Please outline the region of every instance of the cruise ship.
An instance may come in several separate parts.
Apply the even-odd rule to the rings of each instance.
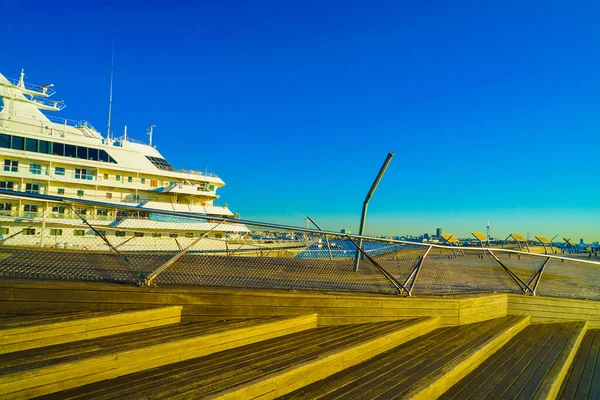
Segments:
[[[127,137],[126,127],[122,137],[104,136],[88,122],[53,117],[44,113],[61,111],[65,106],[64,102],[54,99],[53,85],[38,86],[23,82],[25,75],[22,70],[19,79],[8,79],[0,73],[0,190],[57,196],[70,202],[72,208],[57,201],[32,200],[26,196],[19,197],[14,195],[0,197],[0,233],[4,245],[31,245],[43,247],[79,247],[89,250],[105,250],[106,246],[97,231],[101,229],[103,236],[123,238],[138,237],[122,249],[156,248],[158,239],[164,237],[163,249],[181,248],[181,241],[202,235],[216,238],[235,237],[244,238],[249,230],[243,224],[211,222],[211,217],[235,217],[226,205],[214,204],[219,198],[217,191],[226,184],[215,174],[194,170],[175,169],[152,144],[151,127],[149,143]],[[154,214],[148,210],[165,210],[205,216],[205,219],[187,219]],[[78,214],[84,217],[95,230],[84,224]],[[144,235],[152,237],[152,241],[143,240]]]

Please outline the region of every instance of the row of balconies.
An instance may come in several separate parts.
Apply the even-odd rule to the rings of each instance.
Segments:
[[[0,171],[0,176],[30,178],[45,180],[64,181],[64,182],[94,185],[113,186],[118,185],[122,187],[137,190],[169,192],[177,193],[194,194],[215,198],[219,198],[216,194],[216,189],[214,185],[200,185],[196,186],[186,185],[179,182],[126,175],[102,173],[97,175],[95,171],[89,168],[78,168],[71,170],[61,167],[50,167],[32,163],[27,166],[15,164],[15,160],[5,159],[4,165]]]

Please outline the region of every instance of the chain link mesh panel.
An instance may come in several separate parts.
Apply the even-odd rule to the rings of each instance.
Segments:
[[[579,261],[554,259],[547,264],[537,286],[537,277],[548,257],[497,249],[489,249],[442,246],[364,237],[356,260],[359,238],[305,229],[282,227],[274,225],[192,216],[176,216],[166,213],[119,212],[113,217],[87,213],[85,208],[54,206],[55,214],[0,215],[0,276],[45,279],[104,281],[166,285],[172,284],[201,286],[346,291],[391,294],[434,295],[485,292],[522,293],[527,285],[541,295],[581,298],[600,299],[600,263],[583,263]]]

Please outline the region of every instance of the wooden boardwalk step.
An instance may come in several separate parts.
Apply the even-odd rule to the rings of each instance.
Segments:
[[[4,354],[14,352],[64,343],[72,342],[144,329],[178,323],[181,321],[181,306],[170,306],[157,308],[129,311],[87,312],[82,312],[44,316],[22,316],[3,319],[0,323],[0,354]]]
[[[570,400],[600,399],[600,328],[587,331],[561,390],[559,399]]]
[[[507,399],[552,399],[556,397],[569,368],[586,331],[587,323],[578,321],[563,323],[535,324],[528,327],[516,336],[499,351],[487,360],[478,368],[443,394],[440,399],[468,399],[472,398]]]
[[[201,356],[316,327],[317,318],[316,314],[291,317],[271,317],[255,319],[193,323],[185,323],[114,335],[95,339],[0,355],[0,394],[7,398],[30,398],[116,377]]]
[[[201,398],[274,398],[359,363],[378,354],[439,327],[439,318],[423,317],[418,319],[350,325],[322,327],[183,362],[118,378],[55,394],[47,397],[58,399],[80,399],[167,398],[178,399]]]
[[[430,399],[435,398],[459,379],[466,375],[529,324],[529,318],[525,316],[512,316],[473,324],[439,329],[377,356],[368,361],[338,373],[287,395],[282,399],[347,399],[414,398]]]

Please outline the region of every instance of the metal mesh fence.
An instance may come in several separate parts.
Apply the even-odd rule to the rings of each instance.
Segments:
[[[110,216],[94,210],[64,204],[50,208],[56,212],[32,213],[25,215],[0,215],[0,277],[122,282],[134,284],[181,285],[285,289],[290,290],[322,290],[411,295],[437,295],[482,292],[524,293],[577,298],[600,299],[600,263],[587,259],[562,258],[555,255],[537,255],[513,250],[447,246],[343,235],[315,230],[244,221],[219,219],[155,211],[143,213],[131,210]]]

